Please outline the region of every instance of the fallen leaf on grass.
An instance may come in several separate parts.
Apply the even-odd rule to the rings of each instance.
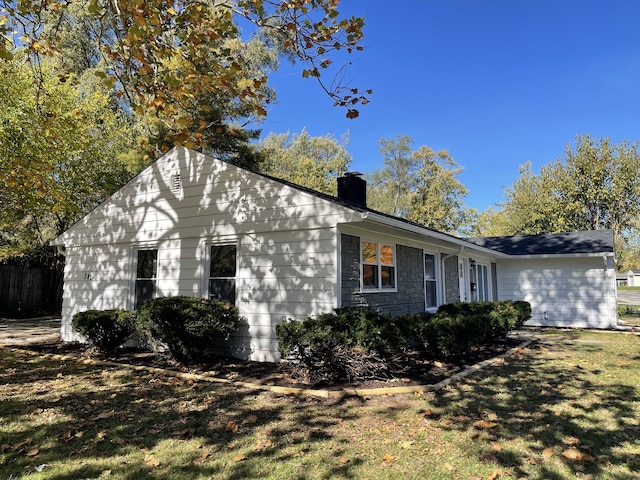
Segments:
[[[387,454],[383,457],[382,461],[382,465],[388,467],[392,465],[394,458],[392,455],[388,454]]]
[[[11,449],[11,446],[7,444],[3,444],[1,445],[0,446],[0,453],[3,453]]]
[[[553,449],[549,448],[545,448],[542,452],[542,457],[546,459],[547,459],[551,458],[554,454]]]
[[[494,480],[504,475],[504,471],[501,469],[497,469],[493,471],[487,476],[487,480]]]
[[[570,460],[574,460],[584,462],[588,462],[590,463],[595,461],[594,457],[588,454],[581,452],[574,448],[570,448],[562,452],[562,456]]]
[[[144,462],[147,467],[152,468],[158,467],[160,464],[160,462],[158,458],[152,455],[149,455],[144,458]]]
[[[101,478],[107,477],[111,475],[112,471],[110,470],[105,470],[101,472],[100,477]]]
[[[199,465],[205,462],[209,457],[211,452],[208,448],[204,448],[203,447],[201,456],[200,456],[194,460],[195,464]]]
[[[447,470],[452,471],[456,470],[455,469],[455,467],[454,467],[448,463],[445,463],[444,466]]]
[[[106,431],[101,431],[96,434],[97,440],[102,441],[106,436]]]
[[[26,456],[30,457],[34,457],[38,455],[40,450],[38,449],[40,448],[31,448],[26,454]]]
[[[490,422],[485,420],[481,420],[474,422],[473,425],[475,428],[482,429],[489,429],[494,428],[498,426],[498,423],[494,422]]]
[[[494,441],[490,442],[490,443],[492,451],[498,452],[502,451],[503,447],[502,446],[499,442]]]
[[[18,443],[14,445],[13,444],[13,449],[16,450],[18,450],[23,447],[26,446],[30,445],[32,442],[33,441],[31,437],[30,437]]]
[[[265,450],[273,445],[271,441],[269,440],[265,440],[267,441],[260,442],[252,449],[255,451],[265,451]]]
[[[256,423],[258,419],[259,418],[255,415],[254,414],[250,415],[245,419],[242,422],[242,424],[249,424]]]
[[[349,462],[351,460],[345,457],[341,457],[338,459],[341,464],[345,464]]]
[[[106,419],[110,418],[114,416],[116,412],[113,410],[110,411],[101,413],[95,418],[97,419]]]
[[[239,427],[237,423],[233,421],[231,421],[227,423],[226,427],[226,431],[233,432],[237,432]]]
[[[233,457],[233,459],[234,461],[239,462],[245,460],[246,460],[247,457],[243,454],[238,454]]]

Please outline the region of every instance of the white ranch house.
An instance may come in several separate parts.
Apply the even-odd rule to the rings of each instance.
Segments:
[[[76,339],[70,328],[73,314],[89,309],[134,309],[149,297],[182,295],[219,298],[235,303],[244,319],[242,328],[232,340],[229,353],[242,358],[267,361],[279,359],[275,326],[286,318],[301,319],[347,305],[369,305],[392,315],[436,309],[441,304],[457,301],[524,299],[532,304],[533,315],[529,325],[602,328],[615,328],[617,320],[613,236],[611,230],[535,236],[462,239],[366,208],[365,182],[355,175],[339,179],[339,199],[238,167],[184,148],[175,148],[155,162],[54,241],[66,255],[61,335],[65,341]]]

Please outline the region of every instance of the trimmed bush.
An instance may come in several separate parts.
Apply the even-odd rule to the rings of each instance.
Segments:
[[[333,380],[339,378],[360,378],[357,372],[384,371],[379,365],[399,351],[407,343],[399,324],[390,316],[366,307],[341,307],[332,312],[308,318],[303,321],[287,320],[276,327],[281,354],[304,365],[315,380]],[[357,365],[344,361],[345,351],[352,352],[354,358],[362,362]]]
[[[141,331],[144,335],[165,345],[169,351],[177,360],[184,361],[198,360],[213,352],[215,346],[219,344],[221,340],[225,340],[238,329],[240,318],[237,308],[227,303],[207,300],[195,297],[178,296],[151,299],[143,304],[138,313],[138,324]]]
[[[521,326],[531,315],[531,308],[528,302],[498,301],[494,302],[458,302],[441,306],[438,310],[425,324],[422,330],[422,340],[427,352],[437,357],[446,358],[462,357],[477,348],[504,337],[512,330]]]
[[[89,343],[97,348],[104,354],[111,354],[129,338],[136,330],[136,312],[117,310],[88,310],[74,315],[72,319],[72,330],[86,338]]]

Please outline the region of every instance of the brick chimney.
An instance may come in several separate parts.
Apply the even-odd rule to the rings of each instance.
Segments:
[[[355,204],[366,208],[366,181],[361,178],[362,173],[356,172],[346,172],[344,176],[337,178],[338,198],[347,202]]]

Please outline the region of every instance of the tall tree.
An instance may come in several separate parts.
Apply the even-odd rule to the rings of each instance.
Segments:
[[[272,96],[266,86],[269,67],[275,66],[272,58],[256,61],[256,47],[242,39],[239,23],[243,22],[253,34],[254,42],[278,56],[303,62],[302,77],[316,78],[335,104],[346,107],[349,119],[358,116],[356,106],[367,102],[366,93],[331,82],[332,58],[361,49],[363,18],[341,18],[338,10],[339,0],[304,0],[288,2],[265,0],[218,0],[210,2],[199,0],[69,0],[61,3],[41,0],[0,0],[0,7],[6,13],[0,16],[0,57],[9,60],[13,54],[12,39],[17,38],[38,66],[38,59],[48,55],[63,55],[70,49],[74,54],[65,58],[71,70],[95,65],[106,85],[114,89],[132,111],[145,116],[160,138],[165,137],[178,144],[210,147],[216,135],[223,137],[222,143],[233,141],[234,134],[233,121],[241,125],[252,118],[264,116]],[[69,31],[80,31],[78,36],[69,35]]]
[[[531,234],[583,230],[613,229],[620,258],[632,258],[629,252],[623,251],[637,244],[638,226],[640,219],[640,155],[638,142],[623,141],[615,145],[607,138],[594,138],[588,135],[576,136],[575,146],[567,145],[564,158],[543,166],[538,175],[533,173],[528,163],[521,167],[520,176],[511,187],[505,190],[505,201],[499,205],[502,210],[486,212],[481,216],[483,222],[477,226],[475,233],[480,235],[493,234],[507,235],[520,234]]]
[[[263,172],[321,192],[333,195],[337,194],[337,184],[336,179],[347,171],[351,162],[352,158],[347,149],[348,135],[346,134],[339,140],[330,135],[315,137],[310,136],[304,128],[300,134],[269,134],[259,146],[263,161],[261,168]]]
[[[34,82],[34,73],[28,62],[18,56],[12,60],[0,63],[0,151],[0,260],[28,255],[34,258],[37,254],[46,252],[48,243],[132,176],[125,161],[120,155],[124,153],[129,161],[134,157],[135,131],[128,117],[118,109],[110,94],[92,74],[85,77],[66,76],[61,78],[54,62],[45,62],[37,73],[43,77]]]
[[[463,201],[468,191],[456,177],[463,171],[446,150],[433,151],[429,146],[422,146],[416,150],[412,149],[413,140],[404,134],[393,139],[380,139],[380,149],[384,164],[383,168],[375,171],[369,177],[369,203],[371,207],[380,211],[412,220],[434,229],[450,233],[466,234],[475,218],[475,210],[465,207]]]

